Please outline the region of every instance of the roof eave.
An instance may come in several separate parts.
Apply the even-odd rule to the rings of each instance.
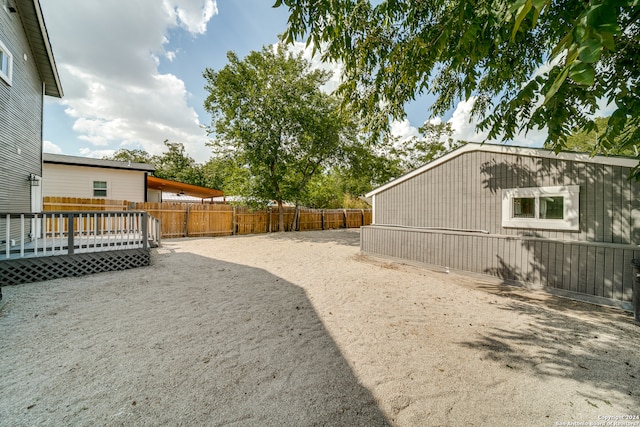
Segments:
[[[40,5],[38,0],[21,0],[17,1],[18,11],[30,44],[34,59],[40,74],[41,79],[44,83],[44,94],[49,96],[63,98],[63,91],[45,23]]]
[[[65,155],[59,154],[43,153],[43,163],[52,164],[56,164],[87,167],[93,167],[111,169],[129,170],[147,172],[154,172],[155,168],[152,164],[128,162],[120,161],[89,158]]]

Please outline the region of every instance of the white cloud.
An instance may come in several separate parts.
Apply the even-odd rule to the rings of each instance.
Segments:
[[[416,127],[412,126],[409,120],[405,119],[400,121],[398,120],[392,122],[390,128],[390,132],[392,136],[398,138],[397,144],[402,144],[411,139],[415,137],[418,138],[420,137],[420,133]]]
[[[610,117],[617,108],[615,102],[608,103],[606,98],[602,98],[598,100],[598,108],[593,117]]]
[[[62,150],[60,147],[53,143],[47,140],[43,140],[43,151],[47,153],[56,154],[62,154]]]
[[[489,131],[478,132],[476,128],[477,122],[475,118],[472,118],[471,111],[476,98],[472,97],[467,101],[460,101],[457,105],[451,117],[448,121],[451,125],[453,132],[452,138],[455,140],[462,140],[470,142],[482,142],[486,140]],[[486,141],[492,143],[505,143],[510,145],[525,146],[542,146],[547,136],[547,129],[538,130],[534,129],[527,132],[522,132],[516,135],[512,141],[505,141],[501,138]]]
[[[218,12],[215,0],[145,0],[124,3],[118,0],[107,0],[99,2],[89,2],[82,0],[66,0],[63,8],[59,2],[43,2],[42,6],[65,94],[62,101],[66,114],[75,119],[73,130],[79,134],[78,139],[89,143],[79,152],[96,153],[100,158],[105,148],[96,151],[95,147],[107,147],[136,145],[155,155],[164,152],[163,140],[184,143],[188,153],[198,161],[205,162],[211,154],[205,144],[208,138],[199,121],[197,114],[187,101],[189,95],[182,80],[171,74],[161,74],[158,69],[160,57],[170,60],[179,59],[179,51],[166,49],[171,29],[181,28],[196,36],[204,33],[210,18]]]
[[[111,156],[115,153],[115,150],[108,149],[102,150],[94,150],[85,147],[85,148],[80,148],[79,153],[82,157],[97,158],[101,158]]]
[[[470,142],[482,142],[486,137],[488,132],[477,132],[475,120],[472,120],[471,112],[476,99],[472,97],[467,101],[460,101],[457,105],[451,117],[448,121],[451,125],[453,132],[452,138],[455,140],[462,140]]]
[[[213,0],[205,0],[203,5],[201,1],[186,0],[164,0],[163,4],[170,14],[177,22],[181,26],[193,34],[205,34],[206,28],[208,22],[212,16],[218,14],[217,3]]]

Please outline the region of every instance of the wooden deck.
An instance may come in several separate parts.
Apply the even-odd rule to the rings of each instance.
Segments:
[[[58,278],[133,268],[148,265],[150,261],[150,248],[158,246],[160,242],[160,225],[158,220],[142,211],[130,212],[101,212],[12,213],[0,213],[0,234],[5,238],[0,245],[0,286],[19,284]]]

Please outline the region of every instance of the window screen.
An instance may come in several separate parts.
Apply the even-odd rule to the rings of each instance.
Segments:
[[[106,197],[107,195],[107,182],[103,181],[94,181],[93,184],[93,193],[94,197]]]

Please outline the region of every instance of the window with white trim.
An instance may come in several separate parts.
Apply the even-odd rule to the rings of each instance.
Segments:
[[[508,228],[522,228],[575,231],[579,231],[579,184],[569,186],[560,186],[504,189],[502,193],[502,226]]]
[[[0,78],[8,84],[11,85],[12,83],[13,61],[13,55],[9,51],[2,41],[0,39]]]
[[[105,181],[93,181],[93,196],[96,197],[107,197],[107,182]]]

